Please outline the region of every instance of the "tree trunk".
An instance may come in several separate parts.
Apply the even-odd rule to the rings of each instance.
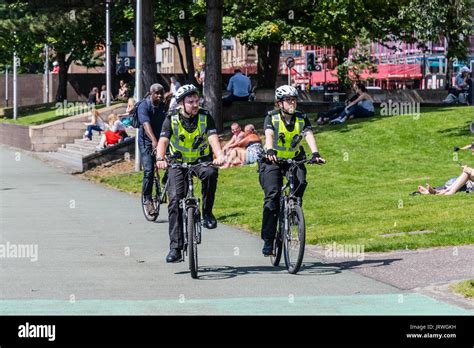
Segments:
[[[223,128],[222,105],[222,69],[221,64],[222,36],[223,0],[206,0],[207,9],[206,24],[206,47],[205,70],[205,78],[204,87],[205,105],[213,117],[217,126],[218,132],[222,132]]]
[[[55,100],[61,102],[67,99],[67,95],[68,73],[68,69],[70,64],[72,60],[72,53],[66,61],[66,52],[57,52],[56,59],[58,63],[59,69],[58,78],[58,82],[59,82]]]
[[[275,87],[279,69],[280,61],[281,46],[282,42],[271,42],[269,46],[269,63],[270,63],[268,67],[268,81],[269,85],[273,90]]]
[[[455,58],[450,49],[452,47],[452,43],[451,36],[447,34],[446,40],[447,38],[446,57],[447,61],[446,78],[446,82],[445,87],[448,91],[452,86],[452,76],[454,68],[454,61],[453,59]]]
[[[349,50],[346,46],[342,44],[339,44],[335,46],[335,54],[337,61],[338,79],[339,91],[343,91],[348,87],[349,83],[349,77],[347,69],[341,65],[346,61],[344,60],[348,57],[349,51]]]
[[[119,49],[119,45],[111,45],[111,85],[109,93],[111,93],[111,98],[112,98],[118,94],[118,90],[117,90],[116,86],[118,86],[117,79],[117,57]]]
[[[154,23],[153,0],[143,0],[143,18],[142,26],[143,24],[142,33],[143,33],[142,40],[143,47],[142,48],[142,55],[143,85],[144,85],[143,94],[148,92],[151,85],[157,82],[157,70],[156,66],[155,43],[155,36],[153,30]]]
[[[187,75],[187,71],[184,64],[184,60],[180,45],[179,44],[179,39],[177,35],[175,34],[173,34],[174,45],[175,45],[177,49],[181,67],[183,74]]]
[[[193,54],[193,48],[191,38],[188,32],[186,32],[183,37],[184,41],[187,66],[187,80],[188,82],[194,84],[195,86],[199,86],[198,85],[197,81],[195,77],[195,72]]]
[[[268,43],[266,42],[262,42],[258,44],[257,49],[258,60],[257,67],[257,86],[260,88],[265,88],[266,86],[266,76],[265,71],[269,64],[268,63],[267,50],[268,52]]]
[[[446,74],[446,82],[445,87],[448,91],[452,86],[452,75],[454,66],[454,62],[452,58],[448,57],[447,67]]]
[[[259,88],[267,88],[274,89],[276,84],[278,73],[280,58],[281,42],[262,42],[257,45],[258,61],[258,77],[257,84]]]

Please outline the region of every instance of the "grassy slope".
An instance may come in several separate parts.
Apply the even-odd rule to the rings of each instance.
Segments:
[[[58,109],[55,107],[50,107],[47,111],[43,111],[32,114],[26,115],[21,115],[16,120],[4,118],[0,120],[0,122],[7,123],[17,124],[22,125],[38,125],[50,122],[70,116],[77,115],[84,112],[85,108],[82,106],[77,106],[69,108],[65,109]],[[96,108],[100,109],[106,106],[105,105],[97,105]]]
[[[447,179],[459,175],[460,167],[453,159],[453,146],[467,144],[472,140],[467,127],[474,117],[472,107],[424,108],[419,119],[409,116],[387,117],[356,121],[340,126],[327,126],[317,129],[317,139],[320,151],[328,161],[325,166],[308,166],[308,187],[305,194],[304,207],[309,243],[326,244],[335,241],[339,243],[363,244],[366,251],[376,251],[434,246],[474,243],[474,196],[463,193],[450,197],[430,196],[408,196],[420,184],[442,185]],[[221,170],[215,206],[215,216],[222,222],[237,225],[256,233],[260,230],[263,193],[258,183],[256,168],[248,166]],[[141,174],[125,174],[101,180],[103,182],[130,192],[139,192],[141,183]],[[421,230],[433,231],[427,234],[381,237],[381,234],[417,231]],[[474,166],[474,159],[468,151],[459,154],[459,161]]]
[[[474,297],[474,279],[471,279],[466,281],[454,284],[451,287],[454,291],[463,295],[467,298],[473,299]]]

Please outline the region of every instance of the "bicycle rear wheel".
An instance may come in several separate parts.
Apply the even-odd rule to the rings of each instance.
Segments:
[[[196,279],[198,275],[198,257],[197,246],[198,242],[196,234],[197,232],[197,221],[195,213],[195,207],[189,207],[187,210],[187,234],[188,238],[187,242],[188,252],[189,267],[191,274],[192,279]]]
[[[289,213],[288,218],[288,230],[283,232],[285,262],[288,272],[295,275],[299,270],[303,261],[305,244],[305,225],[304,216],[301,207],[296,203]]]
[[[153,214],[149,214],[146,207],[145,201],[145,197],[142,192],[141,200],[142,210],[146,220],[151,221],[155,221],[158,217],[160,208],[161,196],[160,198],[161,192],[160,184],[159,181],[159,177],[158,179],[155,175],[153,182],[152,191],[152,203],[154,208],[154,212]]]

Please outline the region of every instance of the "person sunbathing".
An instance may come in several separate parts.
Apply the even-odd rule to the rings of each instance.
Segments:
[[[474,191],[474,169],[467,166],[463,166],[463,171],[459,177],[450,180],[440,187],[434,188],[427,182],[426,187],[418,186],[418,193],[426,195],[430,194],[441,195],[452,195],[459,191],[467,191],[469,192]]]
[[[228,147],[228,154],[226,159],[226,163],[225,167],[235,166],[255,163],[258,159],[259,155],[263,152],[263,149],[259,135],[256,132],[254,125],[249,124],[244,127],[244,138],[241,140],[236,142]]]

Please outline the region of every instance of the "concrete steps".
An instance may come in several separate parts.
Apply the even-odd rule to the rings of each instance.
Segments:
[[[85,171],[94,167],[117,159],[124,158],[126,153],[133,157],[134,155],[134,149],[136,129],[131,128],[126,130],[130,138],[118,144],[106,148],[100,151],[95,148],[99,145],[103,132],[99,136],[98,132],[93,132],[92,140],[74,139],[74,143],[69,143],[62,147],[58,148],[56,152],[45,153],[40,156],[47,161],[53,163],[58,167],[60,167],[71,173],[76,173]]]
[[[89,152],[86,152],[79,150],[68,148],[58,148],[58,153],[61,153],[69,155],[73,157],[77,157],[81,158],[90,154]]]

